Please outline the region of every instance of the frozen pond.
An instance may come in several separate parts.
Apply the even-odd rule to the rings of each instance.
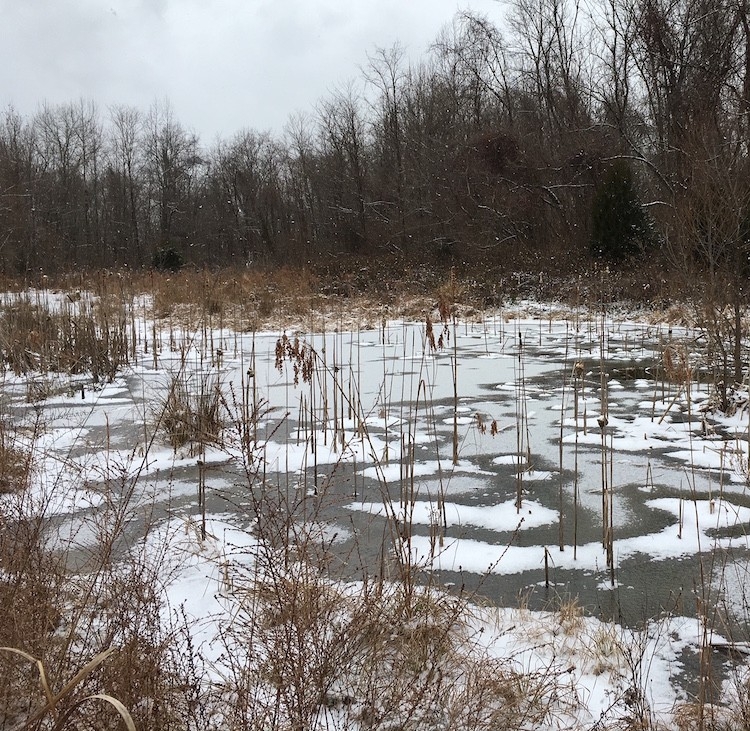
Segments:
[[[433,325],[434,348],[425,323],[387,322],[371,330],[307,333],[244,333],[207,327],[193,329],[139,324],[145,334],[137,361],[109,384],[94,387],[90,378],[39,377],[46,396],[29,402],[29,379],[5,374],[5,407],[35,440],[37,505],[53,518],[49,541],[75,545],[71,559],[84,564],[103,514],[123,512],[132,542],[141,539],[146,526],[177,518],[200,525],[206,514],[288,544],[310,534],[340,576],[355,577],[374,571],[413,571],[417,577],[475,592],[503,606],[552,607],[558,597],[577,597],[589,613],[635,626],[666,611],[692,616],[698,607],[716,606],[733,622],[745,623],[744,579],[747,569],[747,528],[750,523],[747,447],[748,411],[719,418],[701,410],[711,397],[710,387],[684,368],[692,356],[694,333],[602,316],[587,317],[522,306],[476,321]],[[178,387],[188,400],[217,394],[222,433],[173,446],[165,429],[167,396]]]

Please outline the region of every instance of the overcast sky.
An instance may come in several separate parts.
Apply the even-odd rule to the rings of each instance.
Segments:
[[[377,47],[389,48],[398,40],[412,59],[419,59],[459,8],[482,12],[497,20],[502,9],[497,0],[0,0],[0,106],[12,105],[24,115],[33,114],[44,101],[53,104],[91,98],[105,110],[109,104],[130,104],[146,111],[153,101],[168,98],[182,126],[198,133],[206,144],[218,135],[226,139],[242,127],[280,132],[292,112],[312,112],[316,101],[332,90],[361,75],[359,70]]]

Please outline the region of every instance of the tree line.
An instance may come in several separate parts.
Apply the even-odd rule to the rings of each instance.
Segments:
[[[323,98],[313,111],[291,118],[281,135],[249,130],[207,146],[177,120],[168,103],[156,103],[148,110],[119,106],[103,110],[88,101],[44,107],[28,118],[7,107],[0,120],[0,260],[6,274],[88,267],[304,263],[331,260],[346,255],[389,256],[563,267],[592,256],[621,261],[655,251],[676,266],[708,272],[719,282],[748,271],[750,179],[750,17],[747,0],[593,0],[584,6],[575,0],[513,0],[502,23],[463,11],[441,33],[424,59],[411,64],[400,46],[371,53],[359,79]]]

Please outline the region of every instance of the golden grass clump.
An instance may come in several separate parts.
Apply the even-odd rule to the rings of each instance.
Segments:
[[[19,437],[18,432],[3,420],[0,420],[0,494],[15,493],[25,490],[28,486],[31,473],[32,459],[32,450]]]
[[[167,390],[167,395],[159,405],[157,411],[157,423],[159,430],[165,434],[170,445],[175,451],[187,445],[191,445],[191,457],[205,445],[220,445],[227,415],[226,408],[221,382],[217,378],[203,377],[195,388],[183,374],[177,374],[172,377]]]
[[[129,333],[124,313],[120,310],[114,318],[111,311],[105,311],[92,304],[65,299],[55,309],[42,300],[35,301],[28,293],[7,300],[0,309],[0,354],[5,365],[17,375],[54,372],[72,374],[91,373],[96,383],[102,379],[112,380],[123,365],[129,362]]]
[[[454,269],[450,269],[448,281],[441,283],[436,289],[436,293],[437,301],[436,306],[441,323],[446,324],[450,322],[452,317],[456,315],[457,311],[457,306],[461,302],[465,295],[463,284],[458,280]]]
[[[680,731],[738,731],[747,727],[745,719],[735,717],[730,709],[710,705],[696,701],[681,704],[675,709],[674,720],[676,728]]]
[[[270,271],[246,269],[213,271],[187,269],[174,273],[153,272],[134,278],[129,285],[132,291],[151,295],[153,299],[153,314],[157,319],[174,318],[183,321],[195,322],[205,317],[216,318],[245,330],[256,329],[273,315],[286,316],[293,314],[302,315],[308,312],[314,299],[319,297],[316,278],[307,271],[282,268]]]
[[[669,344],[663,350],[662,358],[665,374],[669,381],[682,384],[686,384],[690,382],[692,374],[692,370],[687,352],[685,348]]]

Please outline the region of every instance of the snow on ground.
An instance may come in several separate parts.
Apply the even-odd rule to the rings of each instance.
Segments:
[[[728,641],[716,632],[705,636],[701,621],[684,617],[665,617],[651,621],[640,631],[584,616],[574,602],[558,612],[533,612],[525,609],[466,606],[467,631],[458,653],[465,653],[465,661],[487,662],[487,658],[501,659],[504,674],[512,672],[527,678],[530,693],[538,682],[536,702],[545,709],[536,729],[585,729],[601,724],[604,729],[640,713],[654,723],[670,723],[676,708],[690,700],[677,681],[684,672],[684,657],[697,657],[703,644],[725,645]],[[148,536],[144,555],[159,555],[159,570],[166,592],[164,620],[167,624],[179,616],[188,618],[194,645],[207,663],[210,680],[219,684],[231,675],[232,669],[251,661],[252,654],[263,653],[263,648],[233,645],[234,652],[247,653],[247,657],[227,656],[227,637],[239,606],[247,608],[245,583],[233,584],[236,573],[245,581],[259,557],[260,543],[248,533],[233,525],[231,517],[214,515],[206,519],[206,539],[201,539],[198,516],[170,520]],[[357,728],[345,714],[336,717],[334,727]],[[736,678],[727,680],[727,694],[737,687]],[[357,583],[343,590],[354,596],[359,591]],[[712,514],[701,509],[699,514],[713,525]],[[720,525],[732,522],[719,517]]]
[[[165,591],[165,601],[162,611],[165,625],[169,626],[180,618],[187,618],[195,647],[208,662],[214,680],[219,680],[226,670],[221,661],[225,646],[221,637],[231,620],[231,607],[228,598],[232,589],[232,581],[239,568],[253,566],[259,544],[249,531],[240,529],[224,516],[210,515],[205,518],[205,539],[201,532],[201,516],[192,515],[185,518],[173,518],[161,524],[147,536],[141,549],[143,556],[159,556],[158,574]]]

